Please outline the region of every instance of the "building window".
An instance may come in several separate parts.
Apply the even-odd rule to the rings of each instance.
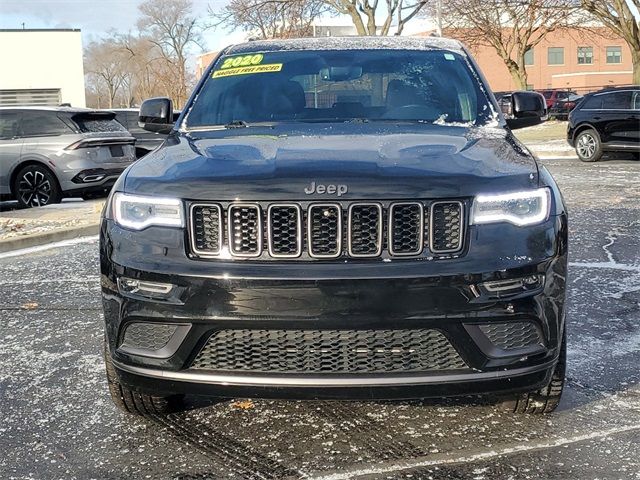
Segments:
[[[622,47],[618,46],[606,47],[606,64],[617,64],[622,63]]]
[[[564,47],[548,47],[548,65],[564,65]]]
[[[527,50],[524,55],[524,62],[525,66],[535,65],[534,64],[534,51],[532,47],[531,49]]]
[[[593,64],[593,47],[578,47],[577,54],[577,60],[578,64]]]

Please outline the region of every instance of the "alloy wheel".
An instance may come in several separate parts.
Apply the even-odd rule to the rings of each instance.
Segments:
[[[577,147],[578,152],[580,156],[587,159],[593,157],[596,151],[597,147],[597,143],[595,139],[592,134],[588,133],[584,133],[579,137]]]
[[[20,178],[18,186],[18,192],[23,203],[31,207],[42,206],[47,205],[51,197],[52,189],[51,183],[50,181],[43,172],[36,170],[28,170]]]

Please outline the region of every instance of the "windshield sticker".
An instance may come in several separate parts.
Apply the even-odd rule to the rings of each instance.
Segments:
[[[278,72],[282,70],[283,63],[271,64],[262,64],[264,57],[262,54],[253,54],[255,55],[250,55],[226,58],[220,68],[212,73],[212,78],[216,78],[239,75],[259,73],[265,73]]]

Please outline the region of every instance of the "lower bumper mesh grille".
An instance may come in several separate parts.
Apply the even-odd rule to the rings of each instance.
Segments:
[[[480,325],[480,329],[495,346],[504,350],[511,350],[524,348],[543,344],[537,327],[532,322],[511,322],[509,323],[501,323]]]
[[[119,348],[138,349],[156,351],[166,346],[178,327],[174,325],[149,323],[133,323],[127,326],[121,343]]]
[[[190,368],[207,370],[276,373],[323,373],[327,374],[356,373],[423,372],[437,370],[466,369],[467,365],[443,334],[434,329],[370,330],[261,330],[240,329],[216,331],[209,339]]]

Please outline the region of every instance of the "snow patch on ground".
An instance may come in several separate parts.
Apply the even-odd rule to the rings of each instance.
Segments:
[[[547,152],[551,153],[553,152],[557,153],[562,152],[573,152],[574,148],[569,145],[565,140],[549,140],[544,143],[539,143],[523,142],[528,148],[537,152]]]
[[[428,459],[420,459],[358,469],[332,474],[312,477],[316,480],[347,480],[368,475],[377,475],[404,471],[421,467],[467,463],[483,461],[507,455],[519,454],[533,450],[552,449],[590,440],[607,438],[617,434],[640,431],[640,424],[634,424],[569,436],[550,439],[545,441],[529,442],[511,447],[507,447],[492,449],[465,456],[445,455],[440,458]]]

